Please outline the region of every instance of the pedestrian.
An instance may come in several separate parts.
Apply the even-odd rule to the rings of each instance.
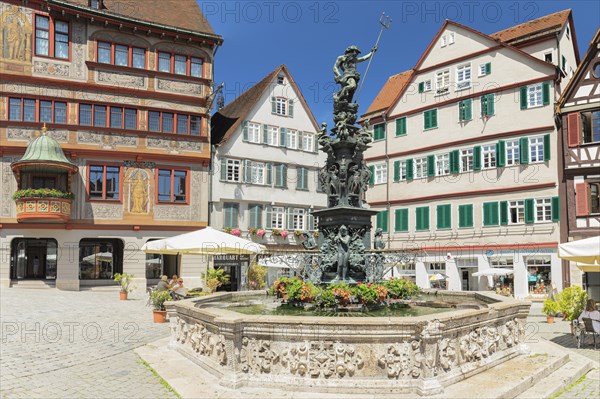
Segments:
[[[587,301],[585,310],[581,313],[578,319],[581,324],[584,318],[590,318],[592,321],[594,332],[600,333],[600,313],[597,308],[595,299],[588,299]]]

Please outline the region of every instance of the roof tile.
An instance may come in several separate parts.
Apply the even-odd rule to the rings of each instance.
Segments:
[[[571,10],[567,9],[559,12],[541,17],[506,29],[492,34],[490,36],[495,39],[511,44],[511,42],[515,42],[527,36],[531,36],[540,33],[545,33],[552,32],[556,30],[560,31],[568,20]]]
[[[362,119],[379,111],[384,111],[392,104],[396,97],[410,81],[413,70],[411,69],[398,74],[391,76],[387,81],[364,115]]]

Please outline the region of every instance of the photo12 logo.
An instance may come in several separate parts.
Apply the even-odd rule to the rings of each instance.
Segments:
[[[33,323],[21,322],[0,322],[0,341],[4,344],[14,342],[19,342],[24,344],[37,343],[54,343],[61,342],[74,343],[78,342],[96,343],[103,340],[109,342],[117,343],[121,342],[126,344],[140,342],[136,337],[140,327],[135,322],[127,322],[122,325],[116,322],[109,326],[102,326],[96,322],[81,323],[79,322],[55,322],[41,323],[37,322]]]

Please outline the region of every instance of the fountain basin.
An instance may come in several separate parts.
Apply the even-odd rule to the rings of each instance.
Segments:
[[[442,392],[444,387],[492,367],[527,351],[524,341],[524,325],[531,303],[482,292],[445,292],[427,291],[429,295],[441,294],[442,302],[480,303],[480,308],[455,309],[441,308],[442,312],[410,317],[345,317],[244,314],[227,307],[234,303],[265,299],[265,293],[249,292],[219,293],[212,296],[168,303],[167,308],[171,325],[171,337],[170,346],[214,375],[222,385],[234,388],[249,385],[285,387],[298,390],[315,390],[333,392],[416,393],[423,395],[430,395]]]

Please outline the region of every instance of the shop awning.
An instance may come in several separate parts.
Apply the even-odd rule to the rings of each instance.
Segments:
[[[584,265],[600,265],[600,236],[559,244],[558,249],[558,255],[560,258],[580,263]]]
[[[577,263],[577,265],[576,265],[581,271],[586,272],[600,272],[600,265],[595,265],[583,264]]]

